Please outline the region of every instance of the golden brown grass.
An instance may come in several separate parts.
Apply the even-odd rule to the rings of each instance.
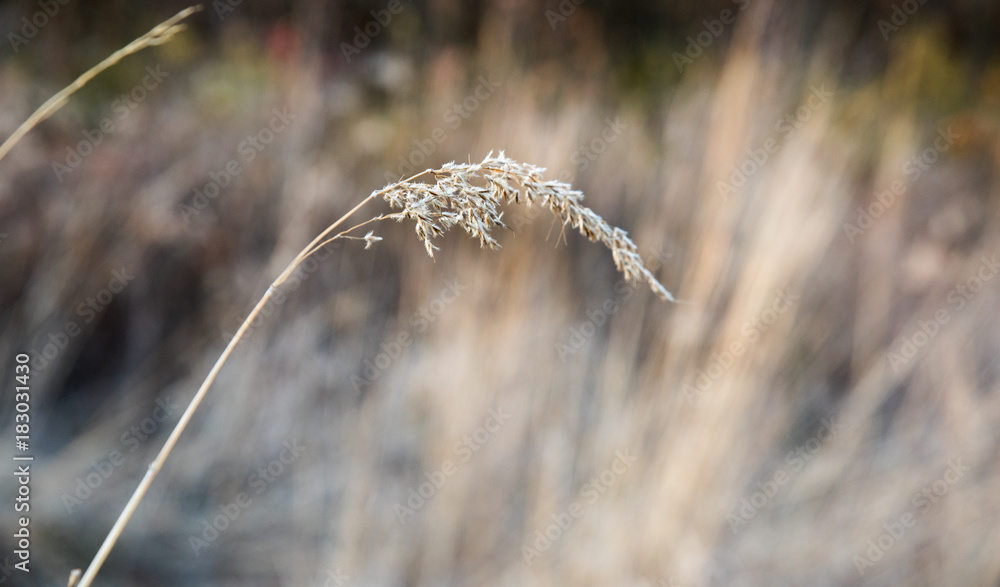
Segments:
[[[440,236],[451,227],[461,227],[484,246],[498,248],[499,244],[490,234],[491,227],[504,226],[499,205],[503,202],[523,202],[527,205],[546,205],[564,223],[577,228],[592,241],[600,240],[611,249],[617,266],[629,280],[644,279],[657,294],[673,302],[673,298],[644,265],[635,245],[623,230],[609,225],[599,216],[581,204],[584,195],[563,182],[544,180],[543,169],[511,160],[501,153],[496,157],[490,155],[480,164],[448,164],[439,169],[431,169],[374,192],[322,232],[294,258],[271,285],[246,318],[214,365],[187,407],[122,512],[95,558],[79,582],[80,587],[90,585],[196,411],[235,347],[279,288],[306,259],[325,246],[339,239],[358,239],[348,233],[377,221],[389,219],[414,221],[417,235],[423,242],[429,255],[433,257],[432,237]],[[403,209],[397,213],[379,215],[336,234],[329,236],[364,206],[380,195],[391,207]],[[423,175],[433,175],[436,179],[435,186],[413,181]],[[360,240],[366,241],[366,249],[378,239],[370,232]],[[485,177],[490,187],[479,186],[472,182],[478,177]],[[511,179],[523,186],[524,192],[511,185]]]
[[[324,247],[339,239],[364,239],[366,249],[380,239],[369,232],[363,237],[350,235],[355,230],[381,220],[413,220],[417,234],[431,258],[436,247],[431,241],[453,227],[462,228],[485,247],[499,248],[499,243],[490,233],[495,226],[506,227],[500,205],[512,203],[547,206],[564,225],[575,228],[592,241],[600,241],[611,249],[616,266],[629,281],[644,280],[662,299],[674,301],[673,297],[645,266],[635,244],[622,229],[611,226],[590,209],[582,205],[583,194],[564,182],[543,179],[544,169],[507,158],[502,151],[496,157],[491,153],[479,164],[449,163],[438,169],[430,169],[375,191],[321,233],[295,257],[274,281],[243,322],[209,372],[135,490],[86,571],[72,570],[68,587],[88,587],[93,581],[188,424],[236,346],[278,289],[305,260]],[[40,107],[0,148],[0,159],[31,129],[66,104],[69,97],[94,77],[126,56],[143,48],[165,43],[184,27],[177,22],[202,8],[198,6],[184,10],[100,63]],[[401,208],[400,212],[379,215],[333,235],[333,232],[363,207],[377,197],[383,197],[391,208]],[[414,181],[424,175],[434,176],[435,184]],[[481,185],[475,180],[484,180],[487,185]]]
[[[82,88],[91,80],[105,70],[113,66],[122,59],[143,49],[164,44],[187,27],[179,22],[202,9],[199,4],[185,9],[155,27],[88,70],[42,105],[15,130],[0,146],[0,160],[33,128],[65,106],[70,96]]]
[[[504,70],[505,97],[495,96],[440,148],[440,162],[502,145],[515,159],[568,170],[590,204],[668,261],[661,276],[680,296],[700,300],[695,310],[659,304],[654,296],[612,289],[592,247],[571,246],[543,253],[544,221],[510,238],[494,232],[506,254],[485,255],[460,239],[443,246],[434,263],[385,224],[371,255],[331,255],[265,323],[266,331],[240,345],[208,398],[101,575],[122,586],[154,577],[171,584],[323,584],[328,572],[341,571],[355,584],[607,585],[908,584],[993,585],[1000,577],[996,513],[1000,484],[997,451],[996,277],[958,308],[948,300],[999,248],[995,171],[998,140],[990,78],[970,80],[958,112],[928,114],[927,95],[901,88],[952,87],[934,76],[948,50],[915,22],[895,40],[888,71],[860,87],[826,82],[834,98],[787,138],[750,182],[725,201],[715,186],[773,131],[774,123],[806,102],[807,88],[831,71],[817,55],[807,75],[792,68],[799,43],[777,63],[774,44],[762,54],[755,19],[741,20],[734,50],[717,64],[708,58],[650,111],[614,100],[609,89],[561,77],[551,68]],[[74,386],[84,412],[100,415],[40,463],[49,482],[39,485],[36,524],[78,546],[47,547],[60,570],[88,557],[131,490],[159,440],[145,443],[83,507],[68,515],[58,500],[92,460],[102,458],[161,392],[186,398],[219,353],[223,318],[254,302],[309,235],[353,205],[346,194],[362,193],[405,148],[468,90],[444,75],[427,85],[441,96],[398,97],[388,110],[361,104],[340,115],[316,98],[328,81],[306,66],[285,68],[271,90],[335,132],[317,147],[307,129],[295,129],[193,232],[162,211],[160,199],[189,194],[188,181],[218,168],[197,153],[181,154],[123,134],[107,150],[149,148],[163,173],[134,179],[127,161],[99,152],[87,163],[117,169],[112,181],[92,178],[71,195],[89,202],[68,222],[61,207],[47,207],[36,229],[51,249],[76,252],[98,225],[110,236],[66,265],[36,254],[23,281],[26,315],[43,316],[74,305],[95,269],[134,250],[157,262],[144,291],[129,292],[81,347],[116,357],[114,324],[181,323],[177,331],[150,327],[159,350],[89,387],[52,371],[52,389]],[[198,558],[186,541],[247,486],[246,480],[290,436],[309,448]],[[639,458],[529,570],[519,550],[608,465],[619,448]],[[402,527],[391,512],[498,405],[513,417]],[[862,577],[852,560],[903,514],[956,456],[972,468]],[[178,135],[223,154],[251,130],[194,111]],[[599,132],[609,100],[630,130],[582,172],[567,155]],[[413,344],[360,395],[343,383],[401,331],[413,334]],[[619,308],[573,358],[561,365],[551,347],[609,299]],[[842,226],[898,178],[908,191],[855,242],[846,240]],[[951,317],[915,359],[895,371],[887,360],[904,338],[944,307]],[[915,181],[905,176],[902,166],[950,123],[963,138]],[[472,287],[420,332],[409,321],[456,275]],[[726,518],[780,471],[790,479],[735,533]],[[794,469],[786,456],[808,446],[827,417],[845,426]],[[502,17],[483,29],[491,52],[509,37]],[[46,326],[33,322],[4,340],[19,343]],[[798,297],[774,319],[776,289]],[[12,230],[7,244],[31,252],[28,238]],[[687,397],[703,376],[711,380],[704,392]],[[116,336],[138,346],[142,332]],[[737,342],[744,348],[739,357],[723,356]],[[197,299],[194,312],[173,299]]]

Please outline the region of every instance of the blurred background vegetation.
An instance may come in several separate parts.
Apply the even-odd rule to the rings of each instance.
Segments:
[[[689,304],[671,305],[620,281],[608,252],[567,231],[564,245],[547,217],[510,209],[516,230],[495,253],[450,234],[432,262],[404,223],[376,227],[384,240],[368,252],[348,240],[302,271],[234,354],[102,571],[101,585],[1000,585],[1000,428],[998,162],[1000,155],[1000,6],[985,2],[728,2],[495,1],[308,2],[216,0],[170,43],[129,58],[96,79],[0,161],[0,362],[4,367],[0,438],[13,438],[12,381],[15,354],[33,354],[32,574],[28,577],[3,564],[0,579],[20,584],[64,584],[70,569],[86,566],[194,391],[248,311],[301,246],[367,194],[408,172],[501,150],[575,184],[598,214],[629,231],[662,283]],[[0,134],[6,138],[43,100],[186,4],[53,0],[0,4]],[[14,528],[13,507],[3,508],[3,528]],[[16,488],[5,474],[0,483],[6,501]]]

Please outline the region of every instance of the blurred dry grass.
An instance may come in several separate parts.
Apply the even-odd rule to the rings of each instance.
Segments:
[[[570,232],[559,247],[547,213],[503,238],[503,250],[490,254],[461,236],[448,236],[432,263],[405,226],[385,225],[374,251],[347,243],[313,267],[236,352],[101,573],[105,585],[1000,585],[1000,499],[997,307],[999,280],[961,294],[1000,251],[996,204],[1000,65],[972,71],[949,55],[938,29],[915,22],[892,38],[885,73],[868,81],[842,80],[837,21],[822,30],[808,59],[766,29],[770,8],[761,2],[737,20],[729,48],[702,57],[667,91],[637,97],[617,91],[607,49],[594,42],[565,71],[553,62],[522,67],[512,56],[517,19],[498,7],[484,16],[479,54],[444,49],[416,68],[406,55],[373,49],[350,74],[338,55],[313,53],[280,26],[261,47],[233,31],[214,57],[194,61],[167,45],[131,69],[159,63],[172,74],[60,184],[50,168],[95,120],[76,104],[25,140],[0,167],[2,357],[42,346],[71,319],[85,331],[33,378],[38,458],[32,501],[36,580],[54,583],[88,562],[161,442],[235,327],[283,265],[315,234],[377,186],[441,128],[427,166],[499,150],[572,179],[598,214],[629,231],[669,289],[693,305],[665,305],[645,289],[622,288],[608,253]],[[0,73],[3,136],[27,116],[39,91],[10,63]],[[238,145],[267,125],[274,107],[295,113],[293,123],[247,163]],[[76,310],[122,267],[136,276],[88,325]],[[191,540],[242,492],[253,502],[195,557]],[[241,173],[194,216],[183,211],[231,158],[244,163]],[[733,194],[720,194],[720,183],[770,138],[779,145]],[[457,470],[402,524],[398,508],[448,460]],[[844,230],[896,180],[905,191],[855,239]],[[124,458],[83,503],[68,508],[66,498],[117,449]],[[576,502],[583,513],[528,565],[523,552]],[[445,113],[474,92],[480,74],[501,81],[455,129]],[[916,522],[860,575],[857,561],[909,512]],[[907,164],[949,127],[958,137],[916,176]],[[607,130],[608,118],[625,126],[592,160],[573,155]],[[301,457],[263,474],[291,440],[306,448]],[[583,9],[564,33],[584,37],[599,24]],[[386,367],[380,357],[403,332],[413,338]],[[948,320],[927,338],[914,334],[943,311]],[[511,415],[497,430],[484,430],[492,408]],[[177,406],[165,422],[155,422],[157,398]],[[908,340],[922,345],[914,358],[896,361]],[[953,485],[947,470],[955,458],[968,468]],[[798,128],[774,126],[802,107]],[[615,472],[619,451],[635,460]],[[817,105],[817,87],[833,94]],[[827,439],[824,421],[840,429]]]

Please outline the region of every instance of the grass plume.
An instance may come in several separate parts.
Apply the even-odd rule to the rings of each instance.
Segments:
[[[520,203],[546,206],[565,224],[577,229],[592,241],[601,241],[611,249],[617,268],[630,280],[644,279],[662,299],[675,300],[645,266],[634,243],[623,229],[611,226],[593,211],[581,204],[584,195],[564,182],[545,180],[542,175],[544,169],[509,159],[502,152],[495,158],[491,152],[481,163],[447,164],[438,169],[429,169],[373,192],[316,237],[297,255],[274,281],[243,322],[199,388],[123,510],[79,584],[84,587],[89,585],[125,527],[233,350],[277,290],[303,261],[326,245],[338,239],[364,240],[366,249],[379,239],[370,231],[363,238],[350,235],[352,231],[381,220],[414,220],[417,235],[430,256],[437,247],[430,241],[453,227],[461,227],[484,247],[500,248],[490,231],[497,226],[505,227],[499,207],[503,203]],[[399,211],[379,215],[329,236],[364,206],[379,197]],[[436,181],[432,184],[413,181],[424,175],[432,175]]]
[[[339,224],[334,224],[318,236],[296,261],[300,262],[324,245],[338,238],[360,238],[348,236],[349,232],[376,221],[387,219],[412,220],[418,237],[431,257],[438,248],[432,241],[454,227],[459,226],[471,237],[479,240],[482,247],[496,249],[501,247],[491,232],[496,227],[509,228],[503,221],[502,205],[514,203],[547,207],[562,223],[576,229],[593,242],[601,242],[611,250],[616,267],[631,282],[645,281],[661,299],[677,302],[673,296],[646,267],[635,244],[623,229],[612,226],[592,210],[582,204],[584,194],[565,182],[544,179],[544,168],[512,160],[501,151],[495,157],[491,151],[480,163],[448,163],[437,169],[429,169],[373,192],[360,205],[379,197],[399,212],[380,215],[344,231],[331,238],[326,238]],[[366,240],[366,249],[378,238],[370,232],[359,240]],[[435,183],[416,182],[417,178],[428,175],[434,177]]]
[[[658,296],[665,300],[676,301],[672,295],[645,266],[635,244],[621,228],[613,227],[589,208],[582,205],[583,193],[564,182],[544,179],[543,168],[509,159],[502,150],[496,157],[492,152],[480,163],[449,163],[438,169],[424,171],[435,178],[435,184],[406,181],[393,184],[379,192],[392,208],[401,208],[398,219],[414,219],[417,236],[422,240],[430,256],[436,248],[430,240],[455,226],[460,226],[473,238],[477,238],[483,247],[500,248],[490,231],[496,226],[507,228],[502,219],[501,203],[522,203],[528,206],[540,205],[548,208],[562,223],[576,229],[593,242],[601,242],[611,250],[617,268],[630,282],[645,281]]]
[[[132,495],[85,572],[74,568],[68,582],[69,587],[87,587],[91,584],[222,368],[243,336],[276,291],[303,261],[326,245],[338,239],[364,240],[366,250],[381,239],[369,231],[363,238],[351,235],[351,231],[381,220],[413,220],[418,237],[432,258],[437,247],[431,241],[454,227],[460,227],[471,237],[479,240],[482,247],[500,248],[491,231],[496,227],[510,228],[503,222],[502,204],[517,204],[546,206],[564,225],[576,229],[593,242],[600,241],[611,250],[616,267],[630,282],[645,281],[658,296],[665,300],[677,301],[645,266],[635,244],[624,230],[612,226],[581,202],[585,195],[565,182],[544,179],[543,168],[509,159],[501,150],[496,157],[491,151],[480,163],[448,163],[437,169],[429,169],[373,192],[316,237],[295,257],[274,281],[246,318],[206,377]],[[91,79],[123,58],[144,48],[165,43],[185,27],[178,22],[202,8],[193,5],[167,20],[90,69],[42,105],[0,146],[0,160],[33,128],[65,105],[71,95],[86,85]],[[331,236],[334,231],[367,204],[380,196],[395,212],[381,214]],[[423,176],[433,176],[434,184],[414,181]]]

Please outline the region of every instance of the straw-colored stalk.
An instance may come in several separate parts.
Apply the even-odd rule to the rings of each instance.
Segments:
[[[0,160],[34,127],[51,116],[66,104],[70,96],[83,87],[93,78],[125,57],[148,47],[160,45],[169,41],[178,33],[186,28],[186,25],[178,23],[192,14],[202,10],[201,4],[188,8],[156,26],[148,32],[117,51],[81,75],[73,82],[44,103],[0,146]]]
[[[413,220],[418,237],[431,257],[437,248],[431,241],[457,225],[485,247],[500,248],[491,231],[497,226],[505,227],[501,205],[513,203],[545,206],[566,226],[577,229],[592,241],[600,241],[610,248],[617,268],[631,281],[645,281],[657,295],[666,300],[676,301],[645,266],[634,243],[622,229],[613,227],[581,203],[584,195],[564,182],[543,179],[544,169],[512,160],[500,152],[498,156],[488,155],[481,163],[447,164],[438,169],[429,169],[373,192],[321,233],[298,254],[272,283],[229,342],[192,399],[111,529],[82,577],[79,569],[72,570],[68,587],[89,587],[225,363],[249,327],[277,290],[303,261],[326,245],[338,239],[364,240],[367,248],[382,239],[369,232],[363,237],[351,235],[353,231],[381,220]],[[28,132],[67,103],[69,97],[98,74],[127,56],[144,48],[165,43],[185,27],[178,22],[202,8],[194,5],[165,21],[89,70],[41,106],[0,147],[0,160]],[[381,196],[392,210],[334,234],[337,229],[364,206]],[[434,184],[415,181],[422,176],[434,177]]]
[[[233,350],[274,293],[303,261],[327,244],[339,239],[364,240],[367,248],[381,239],[369,231],[364,237],[352,236],[351,232],[381,220],[414,220],[416,233],[430,256],[437,248],[431,240],[455,226],[461,227],[484,247],[500,248],[491,231],[496,226],[506,227],[502,220],[501,203],[514,203],[546,206],[565,224],[577,229],[592,241],[600,241],[611,249],[616,266],[631,281],[644,280],[662,299],[676,301],[645,266],[634,243],[622,229],[611,226],[593,211],[581,204],[584,195],[564,182],[545,180],[542,175],[544,169],[509,159],[501,152],[498,156],[488,155],[481,163],[447,164],[438,169],[431,169],[373,192],[316,237],[296,256],[273,282],[234,335],[187,407],[109,533],[79,585],[85,587],[91,582],[117,540]],[[379,197],[399,211],[384,213],[334,234],[337,229],[364,206]],[[423,176],[434,176],[436,183],[423,183],[414,180]]]
[[[200,4],[185,9],[155,27],[88,70],[36,109],[0,146],[0,161],[4,158],[23,137],[37,125],[51,116],[67,104],[70,97],[103,71],[116,64],[124,58],[145,48],[160,45],[168,41],[187,27],[179,22],[202,9]],[[124,526],[116,524],[82,579],[78,568],[72,571],[68,583],[69,587],[81,586],[90,584]]]

